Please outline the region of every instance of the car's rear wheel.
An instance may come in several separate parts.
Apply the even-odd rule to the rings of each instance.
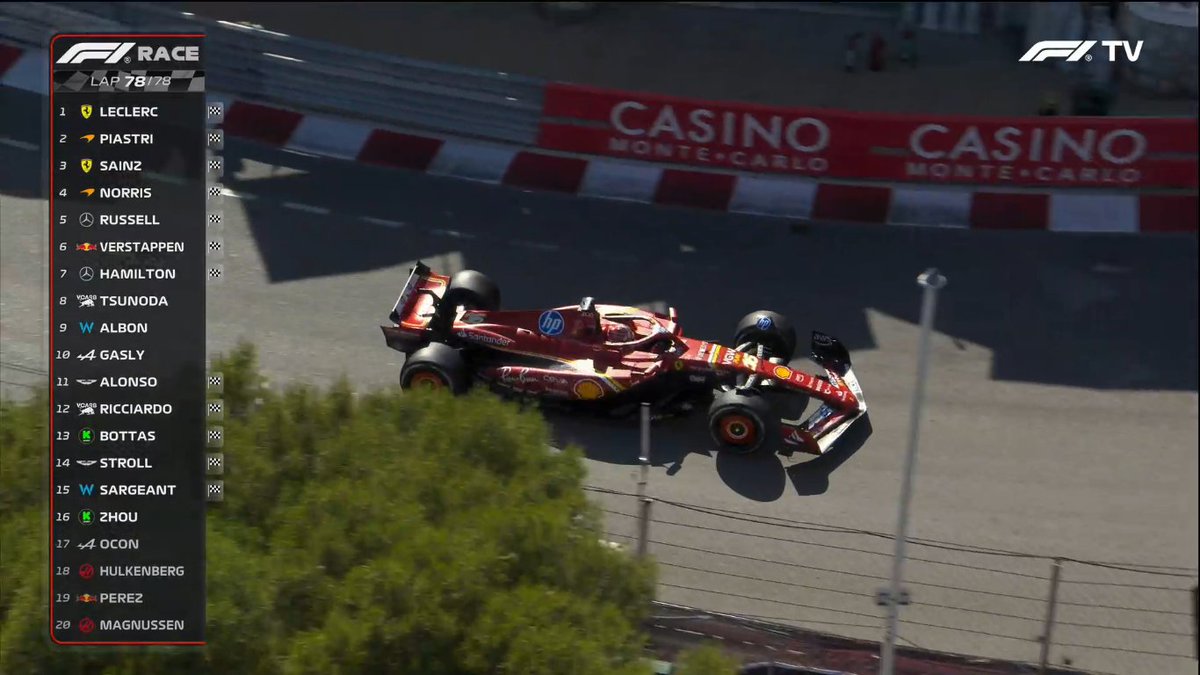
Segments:
[[[452,310],[460,305],[468,309],[491,311],[498,310],[501,305],[501,297],[499,288],[489,277],[480,272],[472,270],[463,270],[452,276],[448,287],[443,296],[443,302]]]
[[[797,340],[795,330],[789,319],[781,314],[767,310],[759,310],[748,314],[739,321],[735,330],[734,345],[739,346],[749,343],[762,346],[769,352],[769,356],[781,358],[785,363],[791,360],[795,352]]]
[[[739,454],[749,454],[761,448],[779,427],[779,420],[769,401],[759,393],[751,390],[730,390],[721,393],[715,397],[709,409],[709,427],[711,436],[721,449]]]
[[[418,350],[408,357],[400,372],[400,384],[403,390],[448,390],[456,395],[465,392],[470,383],[470,378],[467,364],[458,350],[441,343],[431,343],[425,347]]]

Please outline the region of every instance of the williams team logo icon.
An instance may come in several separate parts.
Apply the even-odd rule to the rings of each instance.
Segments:
[[[92,169],[93,163],[91,159],[81,159],[80,163],[82,171],[85,173],[89,173]]]
[[[93,109],[92,105],[88,104],[83,104],[80,109],[82,115],[84,119],[90,119]]]

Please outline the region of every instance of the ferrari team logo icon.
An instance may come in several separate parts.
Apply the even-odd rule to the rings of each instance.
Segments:
[[[92,105],[88,104],[82,104],[81,107],[81,113],[84,119],[90,119],[93,111]]]
[[[91,159],[81,159],[80,163],[82,171],[85,173],[89,173],[92,169],[93,163]]]

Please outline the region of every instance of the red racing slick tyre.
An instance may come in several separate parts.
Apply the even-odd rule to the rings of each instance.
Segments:
[[[438,390],[444,389],[456,394],[464,393],[469,386],[470,380],[467,365],[458,350],[441,343],[431,343],[410,355],[401,370],[400,377],[401,388],[405,390],[426,389]]]
[[[710,433],[720,449],[740,454],[749,454],[759,449],[779,430],[780,421],[769,401],[757,392],[745,390],[729,390],[718,394],[710,406],[708,416]]]

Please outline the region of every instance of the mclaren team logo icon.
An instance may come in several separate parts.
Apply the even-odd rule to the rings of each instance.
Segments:
[[[93,111],[92,105],[88,104],[83,104],[80,109],[82,115],[84,119],[90,119]]]
[[[80,163],[82,171],[85,173],[89,173],[92,169],[93,163],[91,159],[81,159]]]

